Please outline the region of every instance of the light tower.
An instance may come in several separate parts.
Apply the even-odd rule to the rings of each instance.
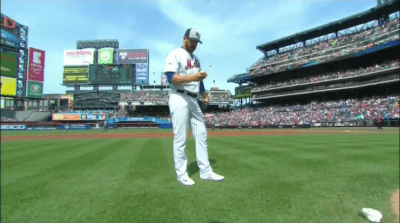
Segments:
[[[215,85],[214,72],[213,65],[210,65],[210,71],[211,77],[213,81],[213,87],[215,87]]]

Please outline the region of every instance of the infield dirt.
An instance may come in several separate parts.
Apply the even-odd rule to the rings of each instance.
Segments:
[[[393,210],[396,214],[398,218],[399,216],[400,207],[399,202],[399,195],[400,197],[399,191],[400,189],[398,190],[394,193],[392,197],[391,202],[393,209]]]

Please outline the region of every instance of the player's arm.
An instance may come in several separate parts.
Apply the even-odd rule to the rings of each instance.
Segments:
[[[180,84],[189,82],[196,81],[196,79],[194,75],[181,75],[177,73],[171,72],[166,72],[167,78],[169,83],[176,84]]]
[[[207,92],[205,90],[204,84],[202,80],[200,83],[200,92],[202,96],[204,104],[207,106],[209,105],[209,98]]]
[[[204,79],[207,75],[205,72],[202,72],[196,73],[192,75],[181,75],[177,73],[171,72],[166,72],[165,74],[167,77],[168,82],[172,84],[180,84],[195,81],[200,81]]]
[[[180,84],[195,81],[200,81],[204,79],[207,75],[205,72],[202,72],[196,73],[192,75],[181,75],[178,73],[179,69],[179,62],[176,56],[172,53],[170,53],[167,57],[164,70],[164,73],[167,77],[168,82],[172,84]]]

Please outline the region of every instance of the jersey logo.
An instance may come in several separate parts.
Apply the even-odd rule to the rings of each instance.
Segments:
[[[187,64],[185,68],[187,70],[189,70],[193,68],[200,68],[200,64],[198,60],[195,59],[195,61],[193,65],[192,64],[190,59],[188,57],[187,62]]]

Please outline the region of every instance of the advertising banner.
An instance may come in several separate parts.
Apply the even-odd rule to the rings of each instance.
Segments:
[[[146,64],[136,64],[135,75],[136,80],[136,84],[148,84],[148,65]]]
[[[1,85],[0,83],[1,91],[1,95],[5,95],[14,96],[16,95],[16,79],[14,78],[10,78],[1,76]]]
[[[94,60],[94,55],[95,49],[89,48],[91,49],[73,50],[65,50],[64,53],[64,60],[63,65],[66,66],[84,66],[84,65],[88,66],[89,64],[93,64]]]
[[[72,125],[66,124],[68,125],[62,125],[57,128],[60,130],[83,130],[90,129],[90,126],[82,124],[76,124]]]
[[[80,120],[80,115],[78,114],[52,114],[52,120],[65,121],[71,120],[76,121]]]
[[[33,48],[29,48],[28,59],[28,67],[29,65],[27,79],[33,81],[42,82],[44,81],[44,77],[45,57],[45,52],[41,50]]]
[[[41,82],[30,81],[28,80],[27,82],[26,97],[38,98],[42,98],[43,96],[43,83]]]
[[[63,68],[63,83],[87,83],[88,81],[88,73],[89,69],[88,66],[68,66]]]
[[[368,49],[355,53],[355,56],[359,56],[370,53],[380,50],[390,47],[391,47],[395,46],[399,44],[399,40],[395,40],[397,41],[394,41],[383,44],[373,47],[369,49]]]
[[[16,37],[10,33],[3,29],[1,29],[1,44],[4,45],[16,48],[18,48],[20,40]]]
[[[41,131],[48,130],[46,131],[52,130],[56,130],[59,128],[55,127],[30,127],[32,128],[27,128],[27,130],[36,131]]]
[[[16,53],[1,51],[1,76],[14,77],[16,77],[17,73],[18,61],[17,62],[18,54]]]
[[[114,53],[114,49],[112,48],[103,48],[105,49],[100,49],[98,52],[98,64],[113,64]]]
[[[1,24],[1,28],[5,30],[12,35],[16,39],[19,41],[19,37],[18,39],[19,33],[19,29],[22,25],[17,22],[9,17],[1,13],[1,21],[0,19]]]
[[[117,52],[117,63],[120,64],[131,64],[144,63],[148,63],[148,50],[146,49],[119,49]]]
[[[134,73],[134,69],[133,65],[126,64],[124,65],[102,65],[94,64],[89,66],[89,73],[88,77],[89,81],[88,83],[90,84],[107,85],[125,85],[123,84],[129,85],[133,82],[132,81]]]
[[[25,125],[3,125],[2,123],[1,128],[2,132],[4,130],[27,130],[27,126]]]
[[[80,120],[105,120],[107,118],[107,114],[100,114],[96,115],[92,114],[81,114],[80,116]]]

